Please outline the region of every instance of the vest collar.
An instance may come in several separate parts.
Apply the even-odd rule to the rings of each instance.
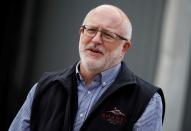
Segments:
[[[128,84],[135,84],[136,82],[136,78],[133,72],[130,71],[126,65],[125,62],[121,62],[121,68],[114,83],[112,84],[115,84],[117,86]],[[75,64],[71,66],[67,69],[58,75],[55,79],[56,80],[60,81],[60,82],[65,85],[69,85],[69,88],[71,83],[70,84],[67,82],[71,81],[71,78],[76,79],[76,68],[77,63],[75,63]],[[68,84],[64,84],[65,82]],[[75,78],[73,78],[74,76]]]

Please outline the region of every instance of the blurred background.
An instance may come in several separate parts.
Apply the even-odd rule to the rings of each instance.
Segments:
[[[191,130],[190,118],[191,118],[191,88],[191,30],[191,0],[185,0],[110,0],[95,1],[83,0],[78,1],[74,0],[10,0],[9,3],[2,4],[3,9],[1,17],[1,29],[3,33],[0,46],[1,73],[0,74],[0,131],[6,131],[25,99],[29,90],[39,79],[45,71],[50,71],[61,70],[79,60],[78,51],[79,28],[84,18],[88,11],[98,5],[106,3],[116,5],[126,12],[132,22],[133,30],[133,36],[132,40],[133,46],[127,54],[124,60],[132,71],[144,79],[163,89],[166,99],[166,115],[164,123],[164,131],[186,131]]]

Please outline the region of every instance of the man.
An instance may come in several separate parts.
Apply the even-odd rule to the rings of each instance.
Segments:
[[[80,57],[80,61],[62,72],[50,73],[46,73],[34,87],[30,91],[25,102],[12,123],[9,130],[12,131],[65,131],[98,131],[96,130],[105,131],[161,131],[164,114],[165,105],[162,90],[146,82],[135,75],[130,71],[122,61],[125,54],[131,46],[131,40],[132,28],[129,19],[121,9],[111,5],[101,5],[90,11],[85,18],[80,30],[79,51]]]

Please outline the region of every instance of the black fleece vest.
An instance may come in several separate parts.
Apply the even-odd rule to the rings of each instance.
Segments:
[[[80,130],[83,131],[131,131],[135,123],[139,119],[153,95],[157,92],[159,93],[162,99],[163,105],[163,119],[164,117],[165,107],[165,103],[163,94],[161,89],[154,86],[137,77],[127,68],[123,62],[122,63],[121,69],[115,81],[107,91],[102,95],[98,101],[92,108],[89,115],[83,124]],[[36,90],[35,95],[32,106],[30,123],[31,127],[31,131],[72,131],[75,117],[76,116],[78,100],[77,95],[77,84],[75,70],[75,65],[62,72],[56,73],[48,73],[43,76],[39,82]]]

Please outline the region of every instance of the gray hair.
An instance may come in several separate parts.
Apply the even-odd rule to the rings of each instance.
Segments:
[[[132,27],[131,23],[129,19],[122,9],[119,8],[113,5],[103,4],[105,5],[100,5],[96,7],[89,11],[85,18],[84,19],[82,24],[84,24],[82,25],[86,24],[87,20],[87,17],[94,12],[97,8],[104,7],[110,7],[118,11],[122,17],[123,19],[123,24],[122,22],[123,25],[121,26],[125,28],[124,32],[125,31],[124,33],[126,38],[129,40],[131,40],[132,36]]]

